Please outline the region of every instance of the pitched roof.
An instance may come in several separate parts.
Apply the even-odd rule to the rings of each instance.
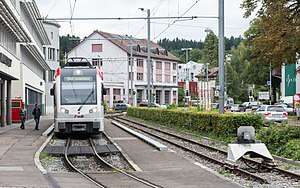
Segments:
[[[114,34],[101,31],[93,31],[101,35],[108,40],[119,47],[123,50],[129,54],[130,54],[130,47],[132,43],[133,50],[132,51],[134,56],[148,57],[147,56],[148,51],[147,45],[148,47],[148,41],[145,39],[140,39],[132,37],[132,41],[129,36],[125,35]],[[165,60],[169,60],[178,62],[181,60],[175,56],[167,51],[167,50],[158,45],[158,44],[151,41],[150,44],[151,52],[150,56],[152,57],[150,58],[155,58]]]
[[[214,67],[210,69],[208,74],[208,78],[212,78],[216,77],[219,71],[219,67]],[[198,79],[202,78],[206,78],[206,73],[204,72],[203,72],[199,73],[199,74],[194,77],[197,77]]]

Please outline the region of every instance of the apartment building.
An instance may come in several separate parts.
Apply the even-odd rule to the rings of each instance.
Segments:
[[[147,44],[147,40],[130,37],[126,35],[120,35],[99,31],[95,31],[87,37],[68,53],[68,57],[86,57],[92,62],[94,66],[98,66],[102,72],[104,77],[104,85],[106,89],[106,94],[103,99],[112,107],[115,100],[124,100],[129,102],[129,104],[136,105],[148,98],[148,70],[147,55],[148,51]],[[151,41],[150,83],[151,87],[151,100],[159,104],[165,104],[178,103],[178,98],[177,83],[178,79],[177,74],[177,67],[179,59],[157,44]]]
[[[50,69],[49,70],[45,72],[45,102],[45,110],[47,114],[49,113],[53,113],[54,111],[54,107],[53,109],[54,101],[53,103],[54,98],[50,94],[50,90],[53,86],[54,76],[54,74],[57,69],[59,65],[60,57],[60,53],[59,46],[60,48],[59,39],[59,31],[60,25],[57,23],[53,21],[44,21],[43,24],[44,27],[47,35],[50,41],[50,45],[43,45],[43,51],[46,63],[47,63]]]
[[[12,117],[12,109],[18,106],[12,106],[12,99],[19,99],[19,103],[14,103],[14,105],[19,105],[23,102],[27,107],[28,111],[31,111],[36,103],[40,105],[43,112],[44,112],[45,100],[45,70],[49,70],[49,67],[43,57],[42,46],[50,43],[43,26],[42,22],[37,20],[38,17],[41,17],[35,1],[21,0],[1,0],[0,4],[0,81],[1,85],[0,89],[1,107],[1,126],[10,125],[14,119]],[[31,113],[28,113],[28,118],[31,118]]]

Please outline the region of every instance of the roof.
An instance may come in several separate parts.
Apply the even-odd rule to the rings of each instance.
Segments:
[[[208,76],[209,78],[213,78],[217,76],[219,69],[219,67],[214,67],[210,69],[209,72]],[[194,77],[197,77],[198,79],[202,78],[206,78],[206,73],[204,72],[203,72],[199,73],[199,74]]]
[[[140,39],[128,36],[129,35],[124,35],[114,34],[96,30],[82,41],[81,43],[85,40],[86,40],[95,33],[99,34],[117,46],[123,50],[129,55],[130,55],[131,51],[131,45],[132,47],[132,52],[133,56],[147,57],[148,53],[148,41],[145,39]],[[173,61],[179,62],[181,60],[175,56],[167,51],[167,50],[160,46],[158,44],[151,41],[150,44],[150,54],[151,58]],[[79,42],[78,47],[80,44]]]

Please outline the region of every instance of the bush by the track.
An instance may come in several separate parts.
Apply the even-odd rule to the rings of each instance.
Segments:
[[[154,108],[129,107],[126,115],[133,117],[163,125],[177,129],[186,130],[197,134],[198,133],[202,135],[212,136],[217,139],[222,141],[229,142],[235,140],[238,127],[243,126],[252,126],[255,128],[256,138],[266,144],[271,153],[277,155],[300,161],[300,148],[299,143],[300,139],[300,127],[283,124],[268,123],[269,127],[265,127],[266,123],[262,120],[261,116],[253,113],[241,114],[234,114],[230,113],[220,114],[217,112],[206,112],[204,111],[200,112],[175,109],[173,110]]]
[[[156,108],[134,107],[130,107],[127,112],[127,116],[130,116],[164,125],[171,126],[175,128],[184,128],[190,130],[194,132],[200,132],[204,134],[214,134],[222,137],[235,138],[237,133],[237,128],[241,126],[253,126],[256,130],[256,131],[262,127],[262,120],[260,115],[250,113],[248,114],[220,114],[216,112],[199,112],[189,111],[177,109],[172,110]]]

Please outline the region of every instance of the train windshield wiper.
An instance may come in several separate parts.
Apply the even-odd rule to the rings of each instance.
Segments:
[[[78,109],[79,112],[83,106],[84,105],[85,105],[88,100],[92,95],[94,92],[94,91],[93,89],[83,102],[82,104]]]

